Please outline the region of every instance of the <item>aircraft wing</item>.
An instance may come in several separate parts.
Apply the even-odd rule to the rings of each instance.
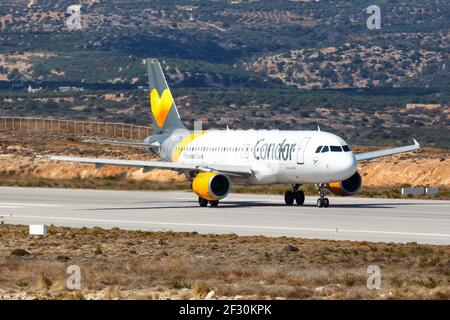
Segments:
[[[123,141],[103,140],[83,140],[84,143],[94,144],[103,145],[113,145],[120,146],[135,147],[154,148],[158,148],[161,144],[157,142],[151,144],[143,142],[127,142]]]
[[[166,162],[156,161],[134,160],[109,159],[93,158],[71,157],[63,156],[52,156],[48,159],[55,161],[77,162],[78,163],[94,164],[98,168],[109,165],[119,166],[142,167],[146,171],[155,168],[177,170],[197,170],[206,172],[209,171],[218,171],[229,175],[246,177],[252,175],[252,171],[250,166],[222,165],[201,165]]]
[[[363,153],[355,154],[356,160],[359,161],[368,160],[372,159],[391,155],[401,153],[408,152],[416,150],[420,148],[420,144],[414,139],[414,145],[412,145],[401,147],[395,148],[376,151]]]

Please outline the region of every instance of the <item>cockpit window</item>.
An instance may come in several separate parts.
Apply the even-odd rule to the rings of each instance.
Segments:
[[[330,146],[331,153],[332,152],[342,152],[342,148],[339,146]]]
[[[329,147],[328,146],[324,146],[321,152],[322,153],[330,152],[329,151]]]
[[[349,152],[350,150],[349,146],[347,145],[345,145],[341,148],[345,151],[343,152]]]
[[[322,146],[320,146],[316,149],[315,153],[320,153],[320,152],[322,148]]]

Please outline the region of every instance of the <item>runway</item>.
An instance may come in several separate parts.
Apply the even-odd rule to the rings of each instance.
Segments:
[[[283,196],[231,194],[216,208],[199,208],[196,195],[190,192],[110,191],[88,190],[20,188],[0,187],[0,221],[9,224],[53,224],[59,226],[117,228],[133,230],[164,231],[183,231],[220,234],[233,233],[240,235],[288,236],[308,238],[386,242],[411,242],[450,245],[450,201],[403,199],[375,199],[330,197],[330,208],[317,208],[315,204],[317,197],[306,197],[305,206],[285,206]]]

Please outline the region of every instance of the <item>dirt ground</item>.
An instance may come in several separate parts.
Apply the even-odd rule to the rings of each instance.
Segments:
[[[195,233],[151,232],[93,229],[79,229],[50,227],[48,237],[33,237],[28,235],[28,228],[23,226],[0,225],[0,299],[270,299],[450,299],[450,246],[419,245],[415,243],[403,244],[379,244],[363,242],[311,240],[290,238],[240,237],[233,234],[225,235],[200,235]],[[68,277],[67,268],[72,265],[80,266],[81,274],[81,289],[69,290],[66,284]],[[367,282],[370,275],[367,270],[370,265],[379,266],[381,273],[380,289],[367,289]]]

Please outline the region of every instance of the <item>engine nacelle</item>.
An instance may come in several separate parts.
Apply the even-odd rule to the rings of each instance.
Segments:
[[[349,196],[353,195],[357,193],[361,190],[362,182],[362,178],[358,172],[355,172],[355,174],[349,178],[343,181],[339,182],[334,182],[327,185],[328,189],[333,193],[340,196]]]
[[[229,194],[231,187],[231,182],[229,178],[224,174],[219,172],[203,172],[197,174],[192,183],[192,190],[200,197],[207,200],[214,201],[219,200],[225,198]]]

